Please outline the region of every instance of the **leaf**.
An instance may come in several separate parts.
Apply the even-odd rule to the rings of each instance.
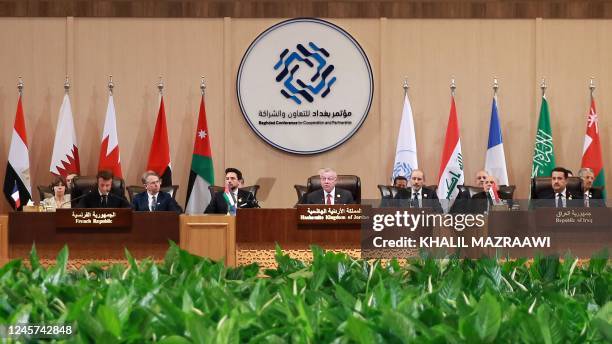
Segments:
[[[594,326],[599,332],[608,342],[612,342],[612,302],[607,302],[598,312],[593,319],[592,322]]]
[[[350,316],[347,321],[345,332],[348,338],[358,343],[368,344],[375,343],[376,339],[375,333],[370,327],[369,323],[361,319],[359,319],[353,316]]]
[[[121,324],[118,316],[116,311],[112,308],[108,306],[104,305],[100,305],[96,313],[96,317],[101,325],[102,325],[103,329],[111,334],[116,338],[119,338],[121,334]]]
[[[33,270],[39,269],[41,267],[40,262],[36,249],[35,243],[33,243],[32,246],[29,256],[29,258],[32,271]]]
[[[185,338],[181,336],[175,335],[170,335],[172,336],[165,337],[158,342],[160,344],[191,344],[192,342]]]
[[[482,343],[490,343],[494,341],[499,331],[501,324],[501,308],[497,300],[493,296],[488,293],[486,293],[477,304],[473,312],[468,317],[460,319],[460,332],[463,338],[470,341],[474,341],[475,340]]]

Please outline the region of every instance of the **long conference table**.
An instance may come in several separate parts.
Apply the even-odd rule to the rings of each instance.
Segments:
[[[130,223],[119,228],[92,225],[72,226],[64,224],[68,211],[63,214],[39,212],[14,212],[0,216],[0,263],[17,258],[27,258],[34,243],[40,259],[52,261],[64,245],[68,245],[70,259],[86,262],[94,260],[112,261],[125,259],[125,249],[129,250],[134,257],[140,259],[148,257],[158,260],[163,258],[169,246],[169,240],[179,243],[181,247],[193,253],[215,259],[223,259],[230,266],[257,262],[264,266],[272,266],[274,262],[275,244],[299,258],[306,259],[310,256],[309,245],[316,244],[325,249],[345,252],[359,258],[361,245],[361,226],[360,222],[344,223],[303,224],[298,221],[298,208],[283,209],[239,209],[237,216],[213,215],[180,215],[170,212],[129,212]],[[519,211],[500,211],[489,214],[489,221],[496,224],[486,230],[498,236],[519,231],[539,216],[537,212]],[[611,231],[595,232],[597,245],[609,246],[612,238]],[[565,235],[568,243],[577,239],[576,231],[571,230]],[[589,242],[579,248],[587,254],[594,249]],[[598,210],[609,220],[610,207]],[[473,255],[491,254],[493,250],[480,250]]]

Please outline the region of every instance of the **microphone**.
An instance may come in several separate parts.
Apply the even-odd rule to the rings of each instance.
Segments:
[[[82,195],[68,201],[62,202],[58,208],[62,208],[64,204],[75,202],[73,201],[79,200],[85,197],[91,193],[92,191],[90,188],[87,192]]]

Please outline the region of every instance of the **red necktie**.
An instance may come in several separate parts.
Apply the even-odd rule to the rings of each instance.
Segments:
[[[326,199],[326,203],[327,205],[331,205],[332,203],[331,195],[332,194],[328,193]]]

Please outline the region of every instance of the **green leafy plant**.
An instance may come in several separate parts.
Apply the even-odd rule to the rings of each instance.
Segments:
[[[536,257],[531,263],[524,260],[503,261],[487,258],[473,260],[420,258],[408,260],[403,266],[394,260],[387,262],[357,260],[312,246],[313,262],[307,263],[291,258],[278,247],[276,253],[277,268],[263,271],[255,264],[233,268],[226,267],[221,263],[192,255],[171,243],[164,261],[158,265],[149,260],[136,261],[126,249],[127,264],[107,265],[93,263],[76,270],[67,270],[68,248],[64,247],[57,256],[56,265],[46,268],[40,264],[34,247],[31,252],[28,265],[17,259],[0,268],[0,323],[72,324],[75,335],[58,338],[58,342],[142,343],[147,342],[176,343],[287,343],[603,343],[612,341],[611,265],[607,256],[597,257],[582,265],[572,258]]]

